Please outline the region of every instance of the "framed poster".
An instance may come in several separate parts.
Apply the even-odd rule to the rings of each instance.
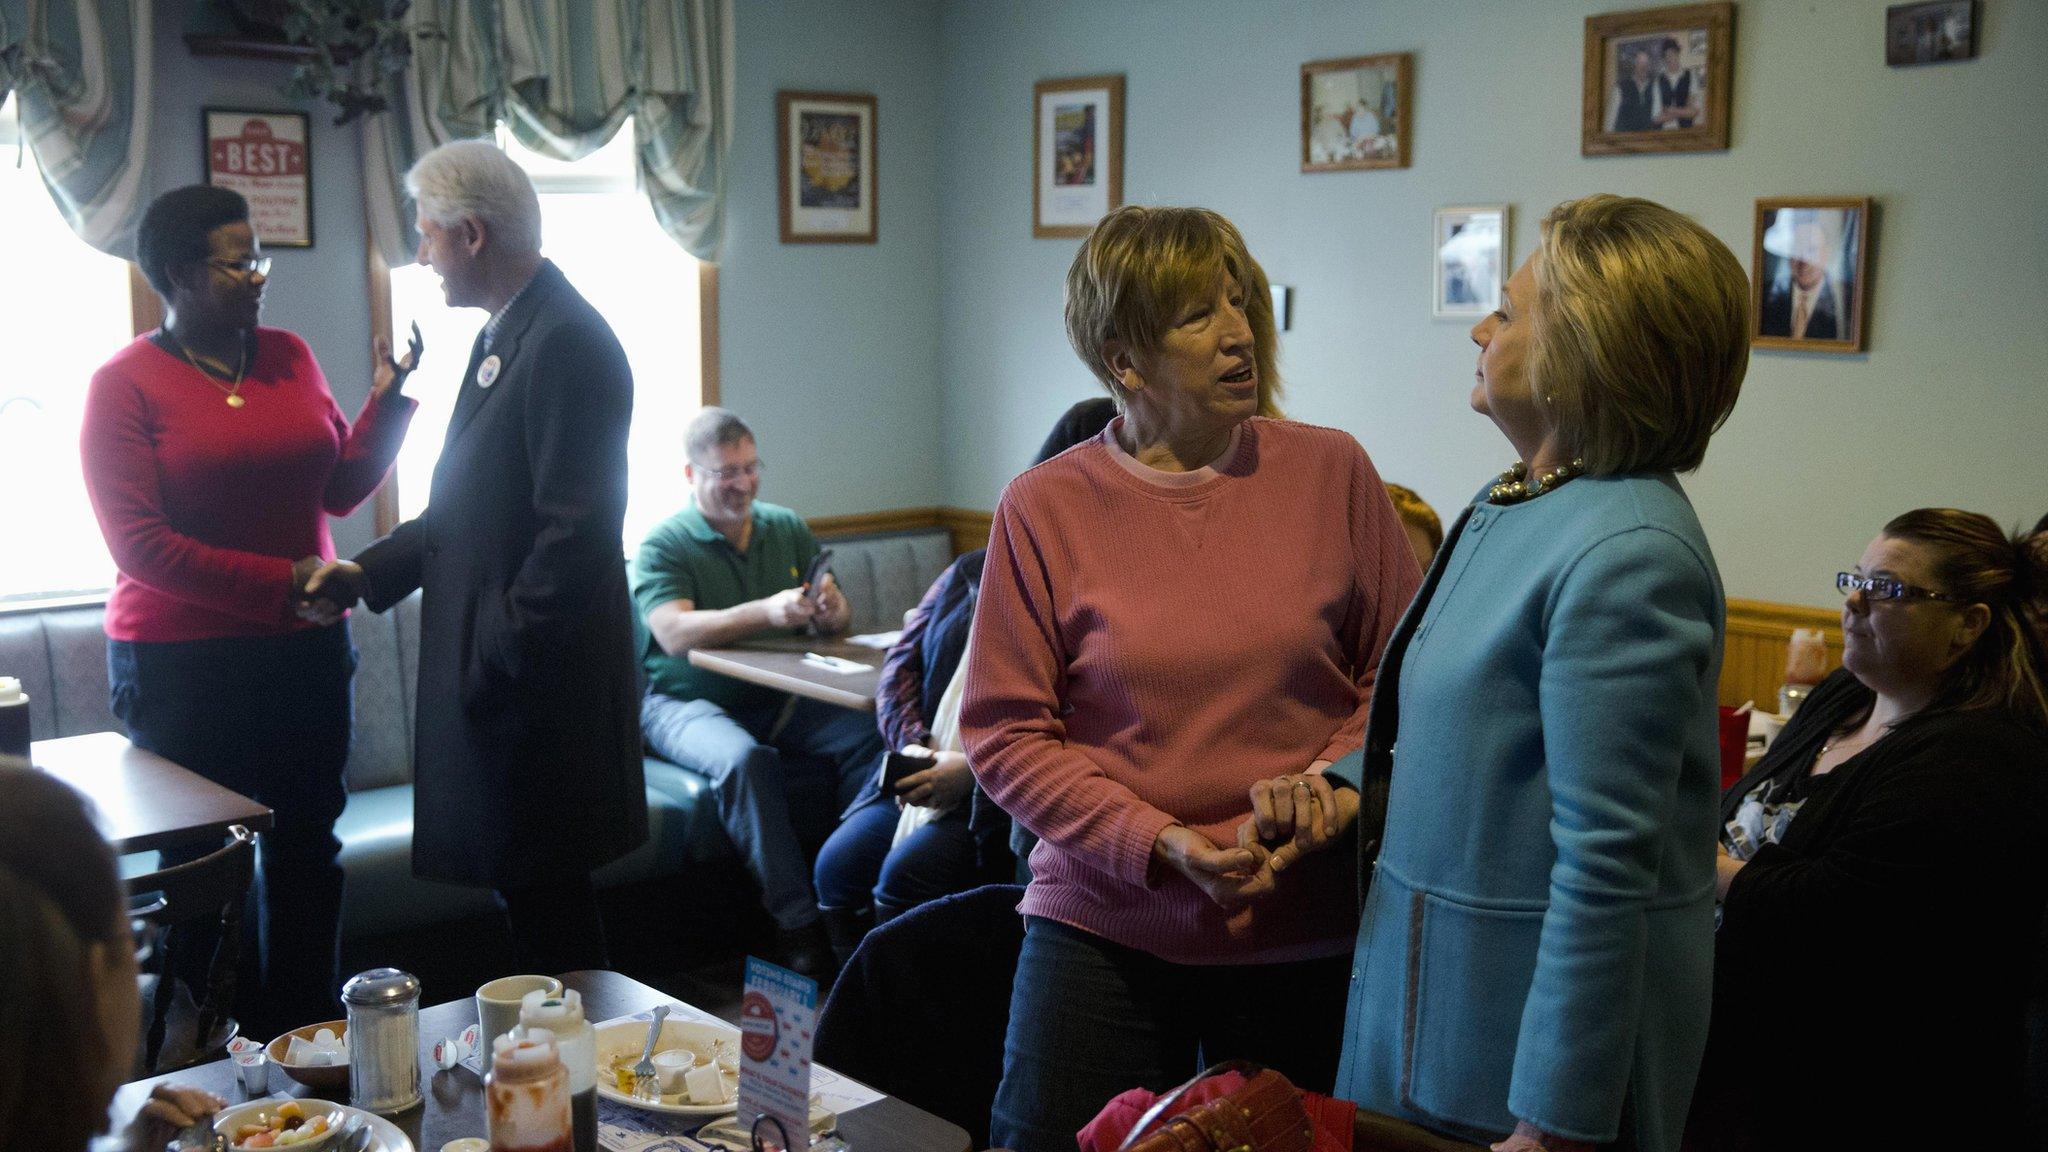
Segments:
[[[1888,8],[1886,15],[1886,64],[1893,66],[1906,66],[1969,59],[1977,55],[1977,0],[1945,0],[1945,2],[1896,4]]]
[[[1730,79],[1732,74],[1733,4],[1722,2],[1611,13],[1586,18],[1582,68],[1582,155],[1726,150],[1729,146]]]
[[[783,243],[876,243],[877,236],[876,98],[871,94],[782,91],[777,94],[780,237]]]
[[[1409,156],[1412,53],[1393,54],[1311,62],[1301,65],[1301,172],[1312,172],[1409,167]]]
[[[1433,214],[1433,282],[1432,313],[1433,317],[1477,319],[1499,309],[1509,247],[1509,207],[1504,204],[1451,206],[1436,209]]]
[[[274,112],[203,108],[204,182],[239,192],[249,203],[252,228],[262,246],[274,248],[312,248],[314,241],[308,114],[300,112]]]
[[[1752,347],[1850,353],[1863,351],[1866,345],[1868,247],[1872,202],[1871,198],[1760,198],[1756,204],[1752,269]]]
[[[1100,217],[1122,204],[1122,124],[1124,104],[1124,77],[1117,75],[1040,81],[1034,87],[1033,168],[1033,237],[1046,238],[1086,236]]]

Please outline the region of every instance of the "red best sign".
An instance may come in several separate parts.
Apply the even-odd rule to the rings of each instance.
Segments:
[[[210,166],[215,173],[234,176],[263,177],[267,176],[298,177],[306,174],[306,153],[303,143],[275,138],[269,124],[259,119],[251,119],[245,122],[239,135],[215,138],[211,143]]]

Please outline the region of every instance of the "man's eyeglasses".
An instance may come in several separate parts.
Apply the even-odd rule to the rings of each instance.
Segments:
[[[1878,577],[1861,577],[1849,572],[1839,572],[1836,581],[1837,588],[1845,596],[1860,589],[1868,602],[1921,599],[1957,603],[1968,603],[1967,598],[1924,588],[1893,579]]]
[[[698,465],[697,472],[718,481],[725,481],[743,478],[756,478],[765,470],[765,462],[757,460],[748,464],[731,466],[723,468],[711,468]]]
[[[268,256],[254,256],[237,260],[230,260],[223,258],[210,258],[205,262],[210,266],[226,272],[246,278],[252,275],[269,275],[273,259]]]

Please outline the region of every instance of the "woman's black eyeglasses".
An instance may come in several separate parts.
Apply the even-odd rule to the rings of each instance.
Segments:
[[[1921,599],[1955,603],[1968,603],[1967,598],[1924,588],[1893,579],[1880,577],[1864,577],[1848,572],[1839,572],[1835,586],[1845,596],[1860,589],[1868,601],[1879,601]]]

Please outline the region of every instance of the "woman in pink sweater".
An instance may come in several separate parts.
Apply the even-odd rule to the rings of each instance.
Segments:
[[[1308,805],[1330,795],[1319,774],[1328,762],[1357,748],[1381,650],[1419,580],[1400,522],[1370,461],[1349,434],[1279,420],[1275,332],[1267,279],[1230,222],[1208,210],[1127,207],[1103,218],[1068,272],[1065,320],[1072,345],[1123,411],[1102,435],[1016,478],[1002,494],[987,556],[962,714],[963,737],[978,781],[996,802],[1041,838],[1021,911],[1028,921],[990,1137],[1020,1152],[1073,1147],[1076,1132],[1112,1096],[1135,1085],[1162,1091],[1215,1059],[1250,1058],[1277,1067],[1304,1087],[1328,1090],[1335,1074],[1353,928],[1350,865],[1338,852],[1302,858],[1277,899],[1266,849],[1236,841],[1254,781],[1286,775]]]

